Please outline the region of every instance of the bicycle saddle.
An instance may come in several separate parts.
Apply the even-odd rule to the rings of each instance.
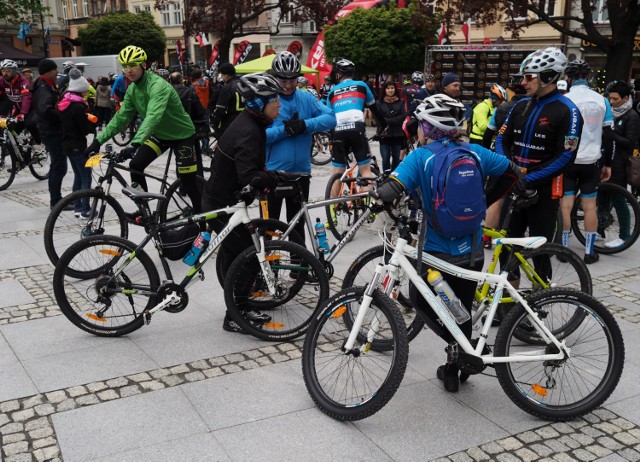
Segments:
[[[538,248],[545,244],[547,241],[546,237],[535,236],[533,237],[509,238],[503,238],[491,239],[494,245],[502,244],[516,246],[521,247],[527,249],[533,249]]]
[[[159,194],[142,191],[129,186],[122,189],[123,194],[124,194],[135,202],[139,202],[151,200],[156,199],[160,201],[167,200],[166,196]]]
[[[312,174],[305,172],[287,172],[279,170],[277,172],[280,181],[297,181],[303,178],[310,178]]]

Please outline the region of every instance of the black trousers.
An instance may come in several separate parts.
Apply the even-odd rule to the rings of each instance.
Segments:
[[[291,197],[277,197],[275,193],[271,192],[268,196],[268,204],[269,218],[276,219],[280,219],[281,211],[283,202],[286,202],[286,220],[289,224],[291,221],[300,210],[302,206],[298,193]],[[302,178],[299,182],[305,202],[309,200],[310,178]],[[301,220],[295,225],[295,230],[299,233],[304,243],[306,239],[305,226],[305,221]]]

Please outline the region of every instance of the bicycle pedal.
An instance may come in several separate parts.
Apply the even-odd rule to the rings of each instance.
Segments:
[[[199,277],[200,281],[204,281],[205,279],[205,275],[203,271],[201,269],[198,273],[198,279]]]

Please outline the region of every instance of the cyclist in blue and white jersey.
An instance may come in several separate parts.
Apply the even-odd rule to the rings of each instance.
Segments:
[[[353,79],[355,71],[355,63],[343,58],[335,58],[331,73],[332,81],[337,83],[329,93],[327,99],[327,104],[335,113],[337,126],[332,134],[331,143],[333,174],[345,172],[347,165],[347,153],[352,150],[359,167],[360,175],[364,177],[371,177],[371,164],[370,150],[365,131],[364,109],[369,108],[383,129],[386,124],[377,107],[375,98],[369,87],[365,82]],[[336,191],[332,191],[332,196],[337,195],[337,184]]]
[[[561,207],[563,222],[562,245],[568,246],[571,229],[571,212],[577,191],[581,191],[581,204],[584,214],[585,240],[585,263],[590,264],[599,261],[599,256],[594,250],[594,244],[597,233],[598,221],[596,209],[596,196],[600,181],[607,181],[611,175],[611,163],[614,153],[613,114],[609,101],[603,96],[589,88],[587,80],[590,73],[589,65],[581,59],[569,62],[564,72],[571,89],[566,95],[578,108],[584,120],[580,144],[574,163],[564,174],[564,195],[561,201]],[[604,150],[604,167],[600,170],[600,160]]]

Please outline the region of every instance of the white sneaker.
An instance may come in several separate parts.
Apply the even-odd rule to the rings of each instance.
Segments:
[[[604,246],[611,249],[619,247],[625,244],[625,241],[620,238],[617,238],[604,244]]]

